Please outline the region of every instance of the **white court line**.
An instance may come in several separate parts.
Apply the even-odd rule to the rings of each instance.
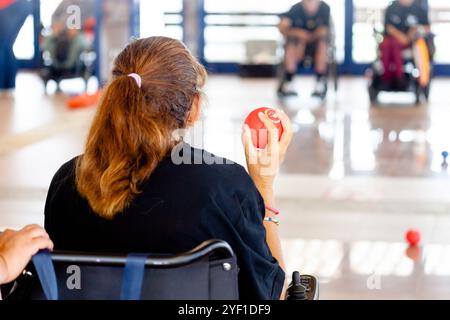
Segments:
[[[275,189],[277,197],[281,199],[316,199],[339,200],[368,201],[399,201],[407,203],[416,203],[427,202],[439,204],[450,204],[450,179],[446,178],[421,178],[377,177],[355,177],[351,176],[336,180],[331,179],[327,176],[286,174],[283,174],[277,177]]]
[[[47,123],[40,126],[24,132],[4,135],[0,137],[0,155],[4,155],[18,150],[19,149],[46,139],[48,138],[64,132],[69,132],[78,129],[83,128],[87,129],[90,125],[93,113],[95,109],[90,108],[85,110],[67,113],[58,117]]]

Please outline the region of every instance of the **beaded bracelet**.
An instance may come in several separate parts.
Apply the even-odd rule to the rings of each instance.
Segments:
[[[279,220],[271,217],[267,217],[263,219],[265,220],[263,221],[271,222],[277,225],[278,227],[280,223]]]

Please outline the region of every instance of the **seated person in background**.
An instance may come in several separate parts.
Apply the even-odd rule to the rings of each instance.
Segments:
[[[292,137],[292,129],[288,118],[283,112],[279,113],[285,130],[280,141],[275,137],[278,133],[267,116],[259,115],[269,129],[269,156],[252,146],[250,128],[244,127],[243,139],[248,161],[249,175],[243,167],[191,146],[176,137],[179,130],[192,127],[199,119],[201,111],[201,90],[206,80],[206,71],[180,41],[163,37],[151,37],[132,42],[116,57],[110,83],[105,89],[87,140],[84,154],[64,164],[54,177],[49,189],[45,210],[45,226],[58,250],[117,253],[143,252],[160,253],[180,253],[191,249],[206,240],[214,238],[227,241],[236,253],[239,267],[239,287],[241,299],[280,299],[285,281],[284,265],[276,223],[264,218],[275,217],[270,207],[274,206],[273,180]],[[261,165],[260,157],[264,158],[269,167]]]
[[[52,250],[53,244],[45,230],[39,226],[35,225],[29,225],[18,231],[6,230],[0,234],[0,285],[14,281],[24,269],[30,260],[32,256],[42,249],[48,249]]]
[[[422,27],[426,34],[430,32],[430,24],[427,11],[423,7],[413,0],[397,0],[392,2],[386,10],[385,19],[385,36],[380,48],[384,71],[383,76],[383,80],[395,86],[403,87],[405,82],[403,66],[404,62],[402,54],[404,49],[411,47],[412,43],[416,37],[419,30]]]
[[[72,74],[76,72],[79,65],[81,52],[89,48],[88,42],[83,33],[77,29],[67,29],[62,22],[55,22],[52,26],[52,34],[44,39],[41,48],[49,53],[51,60],[51,65],[46,68],[43,72],[42,77],[48,79],[58,79],[66,74]]]
[[[297,71],[298,65],[305,57],[305,52],[315,52],[314,61],[315,71],[317,78],[317,84],[312,96],[325,98],[327,89],[327,80],[328,66],[327,55],[329,40],[330,22],[330,7],[324,2],[320,0],[304,0],[295,5],[286,13],[282,15],[279,27],[280,32],[284,35],[286,42],[285,47],[284,70],[284,74],[279,85],[278,92],[281,96],[298,95],[295,91],[288,88],[294,77]]]

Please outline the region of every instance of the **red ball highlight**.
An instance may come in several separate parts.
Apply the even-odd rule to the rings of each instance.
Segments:
[[[405,237],[410,246],[416,246],[420,243],[421,237],[420,233],[418,230],[410,229],[406,234],[406,236]]]
[[[274,109],[265,107],[263,108],[259,108],[251,112],[245,120],[245,124],[247,124],[251,130],[252,138],[253,143],[256,148],[263,149],[265,148],[268,142],[268,133],[267,129],[264,124],[259,118],[258,114],[261,112],[265,114],[275,125],[277,127],[280,140],[283,133],[283,127],[280,119]]]

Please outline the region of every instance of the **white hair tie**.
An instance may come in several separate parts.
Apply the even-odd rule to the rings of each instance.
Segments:
[[[136,82],[139,88],[141,88],[142,83],[142,79],[138,74],[134,73],[130,73],[128,76],[133,78]]]

